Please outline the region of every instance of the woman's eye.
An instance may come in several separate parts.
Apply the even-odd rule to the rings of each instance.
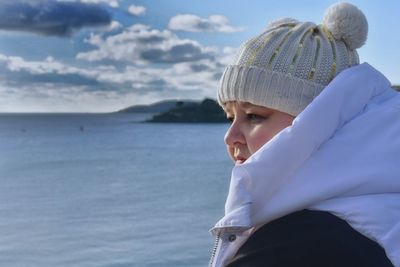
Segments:
[[[260,122],[264,120],[265,118],[266,117],[255,114],[249,113],[251,114],[248,114],[246,115],[248,120],[252,122]]]

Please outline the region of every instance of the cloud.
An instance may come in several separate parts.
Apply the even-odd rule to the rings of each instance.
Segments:
[[[99,29],[105,32],[110,32],[118,30],[122,28],[123,26],[120,22],[113,20],[110,24]]]
[[[28,61],[20,57],[13,57],[0,54],[0,112],[105,112],[114,111],[130,105],[136,102],[135,99],[140,99],[141,92],[131,90],[132,86],[129,82],[110,78],[118,74],[119,72],[114,66],[98,66],[91,68],[79,68],[66,65],[50,57],[42,61]]]
[[[234,27],[229,25],[229,21],[227,17],[220,15],[212,15],[207,18],[202,18],[198,16],[191,14],[180,14],[171,18],[167,27],[172,30],[178,31],[178,30],[182,31],[199,32],[223,32],[228,33],[241,31],[244,29],[241,27]]]
[[[128,66],[122,69],[118,69],[112,66],[98,66],[87,69],[68,66],[59,62],[52,58],[48,58],[42,61],[28,61],[20,57],[12,57],[0,54],[0,112],[108,112],[118,110],[134,104],[145,104],[168,98],[198,98],[202,96],[202,90],[192,86],[177,88],[174,84],[185,84],[185,82],[175,81],[174,77],[163,78],[168,74],[177,72],[160,68]]]
[[[215,97],[217,85],[224,67],[216,58],[206,59],[156,66],[151,64],[138,66],[131,64],[124,67],[116,67],[116,65],[98,65],[91,67],[78,67],[65,64],[51,57],[38,61],[30,61],[23,58],[0,54],[0,111],[12,111],[14,105],[14,110],[25,111],[89,111],[93,112],[114,111],[135,104],[149,103],[168,98],[199,99],[206,97]],[[218,52],[222,59],[230,56],[230,49],[224,49]],[[45,110],[40,110],[40,107],[45,107]]]
[[[154,29],[148,26],[139,24],[135,24],[124,31],[115,35],[109,36],[104,40],[102,36],[93,34],[85,41],[97,48],[90,51],[78,53],[76,58],[81,60],[94,61],[109,60],[131,62],[136,64],[167,63],[192,62],[204,59],[211,59],[215,57],[217,53],[217,49],[215,48],[204,46],[196,41],[188,39],[181,39],[171,31]]]
[[[118,69],[112,65],[104,65],[88,68],[70,66],[62,63],[51,57],[49,57],[42,61],[29,61],[20,57],[8,56],[0,54],[0,78],[4,83],[13,84],[53,84],[55,88],[61,85],[68,86],[83,87],[87,90],[98,91],[108,87],[110,90],[121,91],[128,89],[144,89],[148,91],[160,91],[169,86],[169,83],[159,74],[166,71],[158,68],[151,67],[147,68],[131,66],[128,66],[122,69]]]
[[[207,58],[211,58],[212,56],[202,52],[201,47],[194,42],[188,42],[186,43],[176,44],[166,49],[161,48],[157,48],[149,49],[142,51],[141,55],[141,59],[154,63],[176,63],[190,61],[195,61]]]
[[[100,4],[104,3],[114,8],[118,8],[119,6],[119,1],[117,0],[56,0],[59,2],[79,2],[87,4]]]
[[[111,24],[111,15],[104,9],[100,6],[92,4],[88,4],[77,2],[65,2],[47,1],[37,2],[19,2],[0,4],[0,30],[17,31],[22,31],[35,33],[43,35],[67,36],[84,27],[103,26]]]
[[[135,16],[140,16],[145,15],[146,9],[144,6],[140,6],[133,5],[129,6],[128,11],[131,14]]]
[[[94,69],[86,69],[68,66],[57,61],[51,57],[46,58],[44,61],[28,61],[20,57],[8,56],[0,54],[0,69],[3,76],[2,80],[14,83],[19,83],[23,84],[32,83],[39,83],[44,84],[48,83],[55,84],[82,85],[99,85],[97,78],[98,73],[103,70],[102,68]]]
[[[64,111],[82,111],[99,112],[114,111],[135,104],[143,104],[171,98],[190,99],[201,99],[205,97],[215,97],[219,79],[226,64],[230,63],[235,49],[227,47],[223,49],[206,46],[194,40],[180,38],[173,32],[169,30],[158,30],[146,25],[136,24],[119,32],[114,32],[91,34],[85,41],[92,46],[91,50],[77,54],[77,59],[93,61],[97,64],[89,65],[85,62],[64,63],[53,57],[48,57],[41,60],[30,60],[19,57],[0,54],[0,111],[47,111],[51,112]],[[115,29],[119,28],[119,23],[114,23]]]
[[[131,105],[139,101],[145,101],[141,103],[152,102],[147,96],[143,98],[138,94],[134,92],[126,92],[122,94],[112,91],[84,91],[82,87],[70,86],[58,86],[57,91],[52,84],[40,84],[20,85],[17,87],[11,87],[0,82],[0,112],[112,112]]]

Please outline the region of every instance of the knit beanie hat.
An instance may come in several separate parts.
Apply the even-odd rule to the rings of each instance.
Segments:
[[[302,22],[289,18],[281,19],[270,23],[265,31],[259,35],[243,43],[233,64],[228,66],[223,73],[218,90],[218,103],[223,106],[227,101],[243,101],[277,110],[296,116],[309,104],[338,73],[347,68],[359,64],[359,58],[356,49],[362,46],[366,41],[368,29],[368,23],[363,13],[356,6],[346,3],[338,3],[328,8],[321,25],[317,25],[311,22]]]

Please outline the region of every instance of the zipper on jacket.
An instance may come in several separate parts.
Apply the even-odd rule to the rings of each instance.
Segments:
[[[220,234],[221,233],[218,233],[215,239],[214,246],[212,250],[211,256],[209,264],[209,267],[213,267],[214,261],[215,261],[215,257],[217,253],[220,241],[221,241]]]

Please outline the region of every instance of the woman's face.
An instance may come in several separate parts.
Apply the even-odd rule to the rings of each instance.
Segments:
[[[231,121],[231,125],[226,134],[224,139],[227,146],[228,153],[232,159],[237,164],[241,164],[246,160],[263,145],[283,129],[292,124],[294,117],[286,113],[244,102],[231,101],[233,102],[227,102],[224,107],[228,120]]]

